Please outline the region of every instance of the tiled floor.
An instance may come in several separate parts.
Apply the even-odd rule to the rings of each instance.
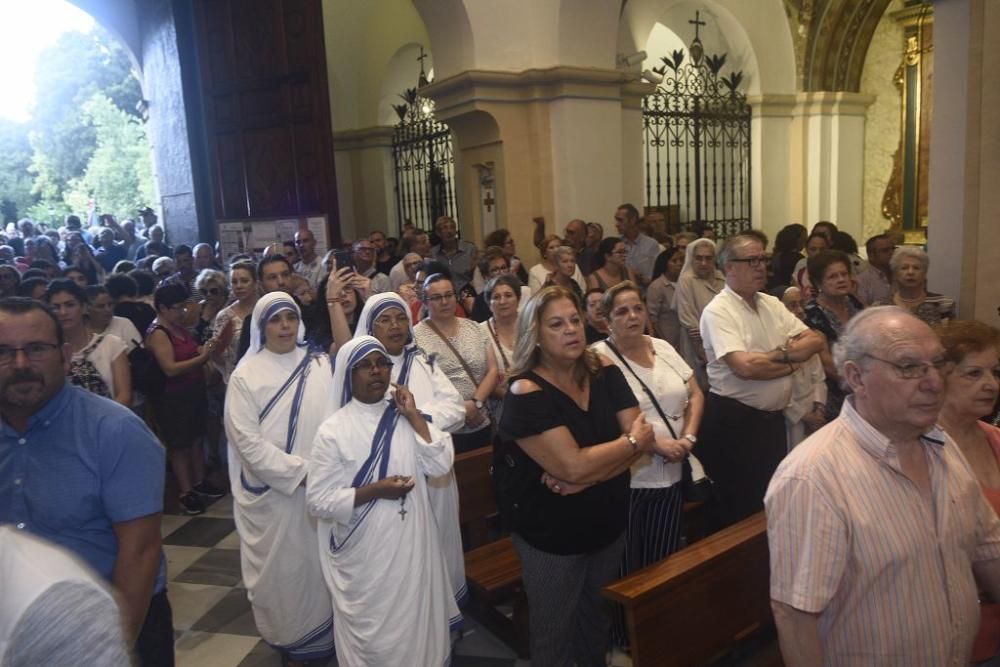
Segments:
[[[177,667],[276,667],[281,664],[278,655],[259,638],[240,575],[239,543],[232,517],[232,499],[228,496],[213,503],[203,516],[191,517],[165,514],[162,523],[162,534],[168,566],[168,594],[173,610]],[[456,667],[509,667],[529,664],[516,659],[514,652],[467,616],[463,637],[455,643],[452,665]]]

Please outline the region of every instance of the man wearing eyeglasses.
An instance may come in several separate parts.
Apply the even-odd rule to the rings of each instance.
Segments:
[[[129,642],[134,642],[140,665],[173,665],[173,629],[165,585],[165,568],[160,539],[160,520],[164,490],[165,450],[141,420],[128,409],[65,382],[71,354],[60,325],[48,307],[26,298],[8,298],[0,303],[0,522],[49,540],[76,554],[118,591]]]
[[[893,306],[869,308],[852,318],[834,349],[836,367],[852,391],[837,418],[801,443],[777,469],[766,496],[771,567],[771,601],[785,664],[968,665],[979,620],[979,591],[1000,600],[1000,522],[981,492],[979,483],[953,439],[935,425],[944,399],[944,377],[950,370],[943,347],[931,328],[902,309]]]
[[[388,276],[378,271],[375,265],[376,256],[378,251],[372,242],[365,238],[354,241],[352,248],[352,258],[356,272],[370,280],[369,294],[373,294],[391,291],[391,286]]]
[[[767,485],[776,467],[786,453],[786,433],[783,412],[790,402],[795,370],[825,347],[823,335],[809,329],[774,297],[761,292],[766,283],[766,257],[760,240],[752,234],[739,234],[727,240],[718,253],[726,284],[703,310],[699,326],[706,357],[710,391],[706,397],[705,415],[696,453],[715,483],[717,528],[725,527],[761,510]]]

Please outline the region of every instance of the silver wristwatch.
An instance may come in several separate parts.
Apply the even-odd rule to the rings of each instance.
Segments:
[[[697,444],[698,439],[695,435],[691,434],[686,434],[682,436],[683,439],[687,439],[693,445]]]
[[[630,444],[632,446],[633,452],[638,451],[639,447],[639,444],[636,438],[630,433],[625,433],[624,436]]]
[[[474,399],[474,404],[476,408],[480,410],[483,409],[484,405],[483,401],[482,401],[478,399]]]

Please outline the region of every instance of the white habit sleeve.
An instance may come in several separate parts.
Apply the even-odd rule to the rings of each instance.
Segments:
[[[285,445],[268,441],[262,435],[258,421],[258,409],[243,377],[234,376],[228,385],[225,410],[225,426],[227,437],[251,474],[272,488],[285,495],[292,495],[305,477],[307,470],[306,460],[296,455],[284,452]]]
[[[310,513],[318,518],[334,521],[341,524],[349,524],[354,512],[356,491],[351,485],[352,477],[348,470],[353,471],[356,467],[352,461],[344,457],[333,426],[327,427],[333,421],[328,419],[318,431],[313,448],[306,490],[307,507]]]

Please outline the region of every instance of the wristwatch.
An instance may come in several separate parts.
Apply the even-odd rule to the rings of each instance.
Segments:
[[[482,409],[484,406],[484,402],[478,399],[474,399],[474,404],[477,409]]]
[[[688,433],[682,436],[683,439],[687,439],[693,445],[697,444],[698,438],[693,434]]]
[[[637,439],[630,433],[625,433],[624,436],[630,444],[632,446],[633,452],[638,451],[639,445]]]

